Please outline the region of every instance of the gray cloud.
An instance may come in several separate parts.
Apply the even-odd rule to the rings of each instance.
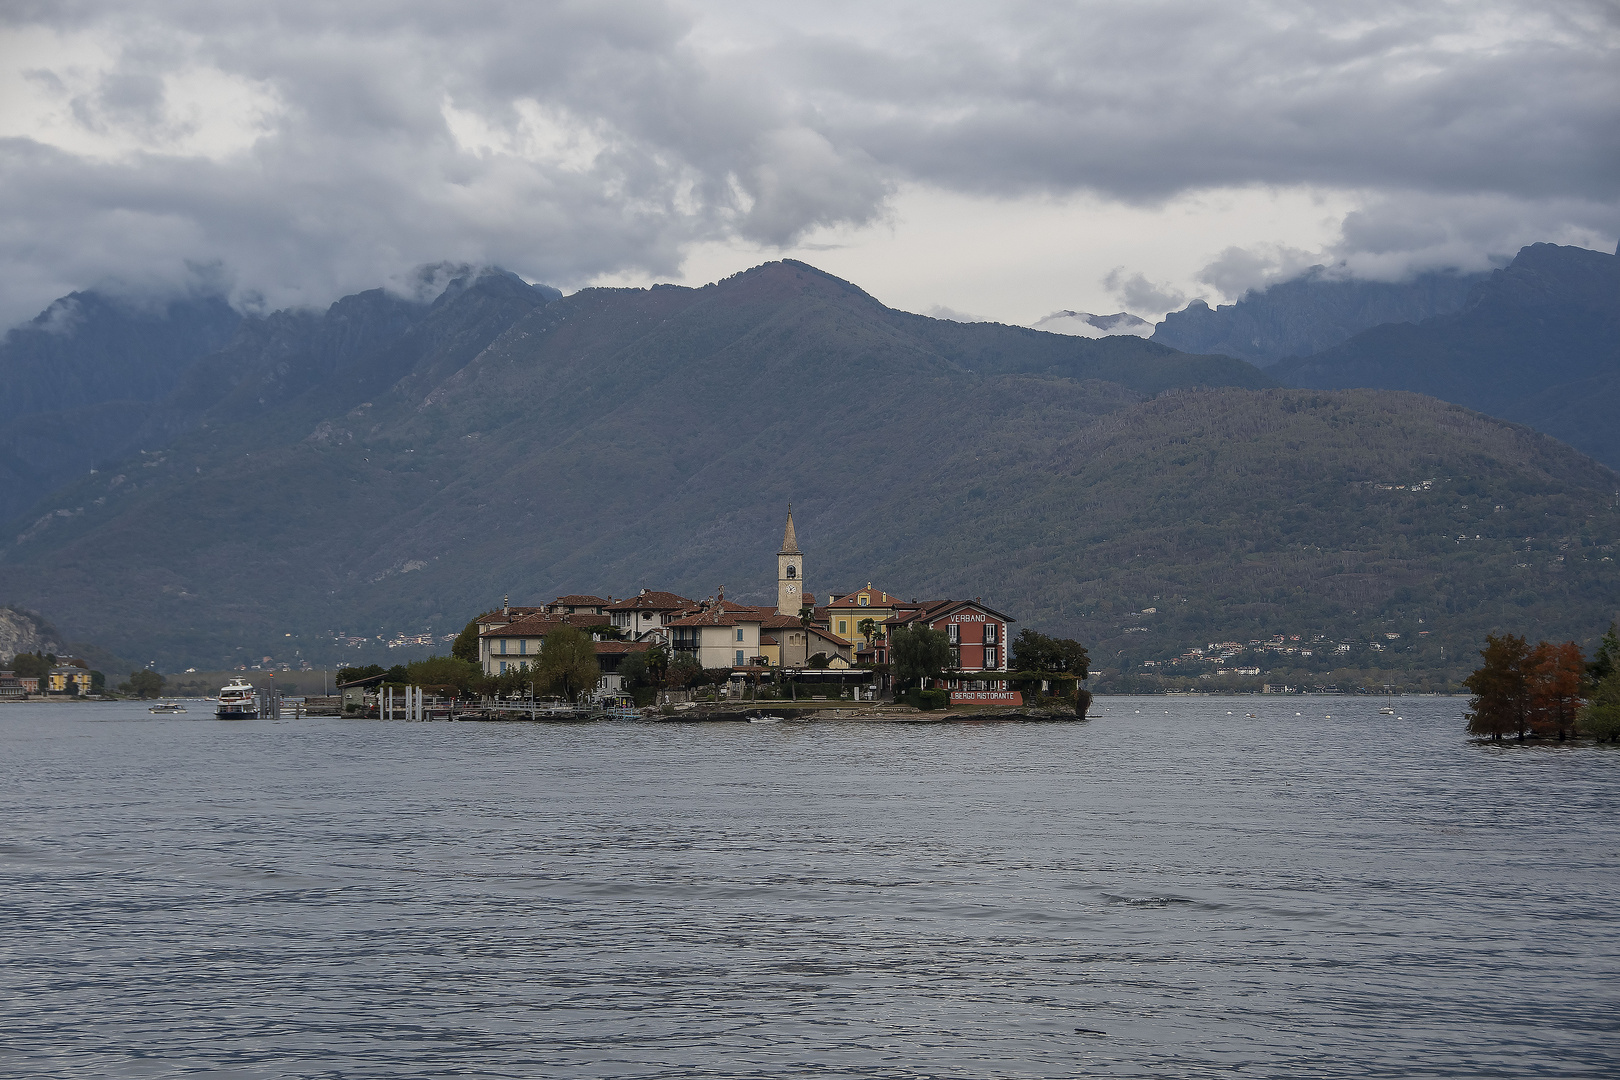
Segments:
[[[1150,282],[1142,272],[1127,274],[1125,266],[1115,268],[1104,277],[1103,284],[1124,306],[1131,313],[1159,314],[1178,307],[1187,299],[1184,293],[1170,286]]]
[[[24,61],[27,86],[59,106],[76,133],[110,146],[94,153],[41,129],[0,141],[0,321],[17,322],[68,289],[107,282],[149,289],[196,281],[195,265],[225,265],[238,293],[276,304],[318,302],[437,260],[496,263],[567,288],[607,272],[675,273],[693,243],[728,239],[787,246],[817,227],[881,222],[898,184],[916,182],[994,197],[1086,191],[1141,205],[1212,186],[1305,184],[1367,191],[1365,207],[1345,221],[1343,243],[1317,255],[1350,273],[1387,274],[1428,261],[1479,262],[1521,240],[1620,230],[1620,26],[1610,4],[1242,4],[933,5],[924,13],[841,7],[771,24],[752,5],[686,7],[653,1],[333,4],[182,0],[138,6],[83,0],[72,5],[15,5],[0,11],[0,27],[55,29],[84,52],[83,62]],[[1224,292],[1284,271],[1292,255],[1260,249],[1222,253],[1204,279]],[[1142,276],[1119,279],[1127,305],[1140,308],[1155,288]]]

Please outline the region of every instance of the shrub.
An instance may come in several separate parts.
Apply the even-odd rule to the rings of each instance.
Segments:
[[[948,691],[942,690],[922,690],[913,688],[904,692],[903,697],[903,703],[917,708],[923,711],[931,711],[948,708],[950,704],[950,696]]]

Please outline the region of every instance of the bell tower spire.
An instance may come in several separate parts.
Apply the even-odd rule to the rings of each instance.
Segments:
[[[790,504],[789,505],[782,546],[778,554],[778,613],[797,617],[801,608],[804,587],[803,556],[797,542]]]

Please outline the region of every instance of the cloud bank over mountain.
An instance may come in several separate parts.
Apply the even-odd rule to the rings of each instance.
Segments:
[[[1478,268],[1532,240],[1611,245],[1620,228],[1620,19],[1608,4],[1329,4],[934,5],[903,9],[832,3],[807,12],[635,0],[589,3],[259,3],[181,0],[132,6],[85,0],[0,9],[0,281],[0,322],[12,325],[73,288],[165,289],[203,277],[226,283],[239,305],[316,303],[441,259],[496,264],[569,288],[611,274],[675,275],[696,245],[721,242],[787,249],[824,230],[881,230],[895,218],[897,192],[919,186],[989,201],[1094,195],[1122,206],[1153,207],[1189,192],[1300,187],[1354,205],[1324,248],[1270,241],[1212,257],[1206,283],[1229,294],[1325,258],[1358,275],[1390,277],[1435,264]],[[1164,280],[1147,265],[1122,269],[1120,282]]]

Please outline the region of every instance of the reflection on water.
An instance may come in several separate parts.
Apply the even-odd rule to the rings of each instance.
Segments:
[[[1620,753],[1609,747],[1479,747],[1462,739],[1459,699],[1395,699],[1400,718],[1377,715],[1382,698],[1102,698],[1090,723],[1023,725],[431,725],[319,719],[251,723],[150,715],[136,705],[0,706],[0,1073],[57,1076],[930,1076],[1603,1076],[1619,1072],[1620,878]]]

